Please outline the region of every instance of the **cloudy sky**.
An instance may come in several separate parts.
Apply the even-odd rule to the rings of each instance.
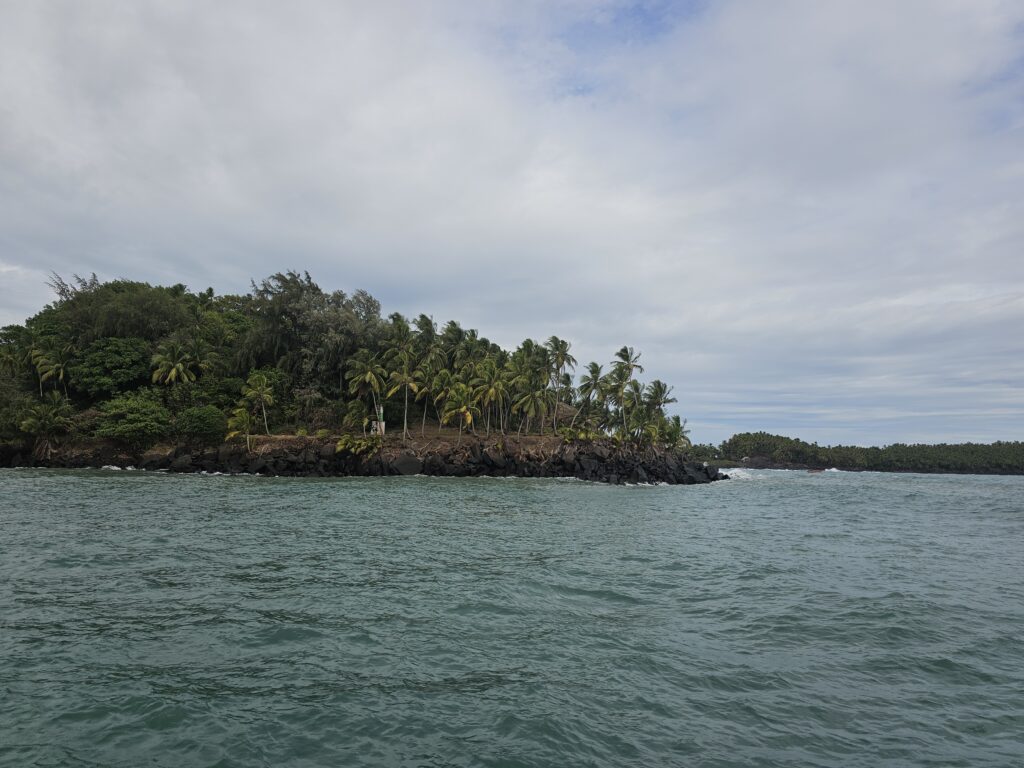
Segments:
[[[391,311],[457,319],[503,345],[554,333],[571,340],[579,360],[607,361],[624,342],[641,349],[648,374],[671,381],[697,441],[719,441],[736,431],[763,429],[827,443],[1024,439],[1024,7],[1020,0],[623,2],[612,0],[549,2],[141,2],[0,0],[0,323],[21,322],[51,298],[45,283],[49,270],[243,292],[251,280],[286,268],[308,269],[324,289],[368,289]]]

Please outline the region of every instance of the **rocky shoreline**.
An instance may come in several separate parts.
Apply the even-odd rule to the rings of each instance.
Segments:
[[[137,453],[103,442],[62,446],[45,459],[34,458],[24,446],[0,445],[0,467],[89,468],[118,467],[186,473],[211,472],[299,477],[381,476],[412,475],[465,477],[480,476],[549,478],[566,477],[613,484],[636,483],[700,484],[728,478],[715,467],[688,458],[683,452],[619,446],[611,441],[565,442],[532,438],[466,439],[458,444],[447,441],[414,441],[408,444],[391,440],[369,451],[362,446],[339,448],[336,440],[299,437],[262,438],[248,448],[244,441],[231,441],[218,447],[199,450],[176,446],[164,446]]]

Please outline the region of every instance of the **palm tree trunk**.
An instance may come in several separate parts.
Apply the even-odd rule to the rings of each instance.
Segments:
[[[427,413],[427,404],[428,403],[424,402],[423,407],[423,414],[421,428],[421,437],[425,438],[425,424]]]
[[[570,429],[571,431],[574,427],[575,422],[582,408],[577,408],[577,409],[570,424]]]
[[[408,428],[408,396],[409,390],[408,385],[405,388],[404,416],[403,427],[403,440],[407,441],[409,437]]]
[[[265,407],[265,403],[261,401],[261,407],[263,418],[265,425],[265,430],[267,435],[269,436],[269,429],[266,411]]]

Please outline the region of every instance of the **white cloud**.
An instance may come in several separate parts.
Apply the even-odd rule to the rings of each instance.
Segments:
[[[1024,187],[1020,5],[974,0],[899,4],[790,2],[634,7],[627,3],[273,4],[7,3],[0,12],[0,286],[0,321],[19,321],[45,301],[44,275],[49,269],[244,290],[249,280],[287,267],[308,268],[325,287],[368,288],[391,310],[458,318],[502,343],[553,333],[573,339],[580,359],[606,359],[624,342],[643,350],[649,373],[672,381],[699,440],[719,440],[735,430],[765,428],[829,441],[1021,437],[1024,425],[1024,374],[1018,329],[1024,325]]]

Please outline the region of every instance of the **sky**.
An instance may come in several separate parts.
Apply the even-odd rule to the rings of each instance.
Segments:
[[[1018,0],[629,2],[616,0],[337,3],[332,0],[190,2],[0,0],[0,324],[22,322],[54,297],[45,283],[51,271],[245,293],[251,281],[285,269],[307,270],[325,290],[369,290],[389,312],[456,320],[505,346],[554,334],[571,341],[577,360],[607,362],[624,343],[641,351],[647,377],[669,381],[695,441],[717,443],[735,432],[764,430],[828,444],[1024,440],[1024,4]]]

